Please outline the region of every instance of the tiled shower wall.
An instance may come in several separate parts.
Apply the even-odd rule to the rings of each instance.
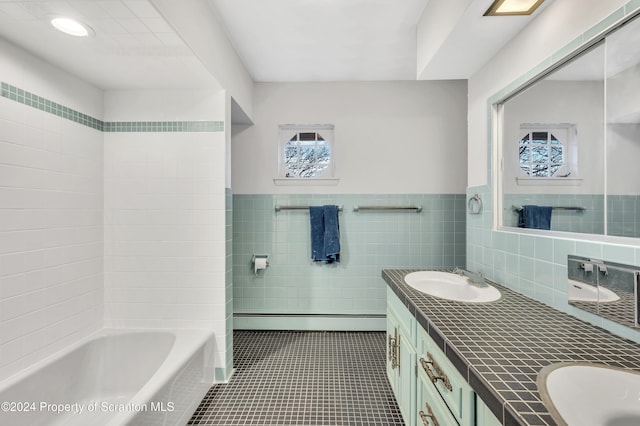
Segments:
[[[45,78],[35,79],[20,66],[22,55],[17,53],[12,57],[12,48],[0,41],[0,73],[3,78],[11,78],[12,85],[3,82],[0,102],[0,381],[102,327],[103,311],[103,145],[102,132],[84,123],[68,118],[69,108],[51,110],[50,96],[65,104],[70,99],[57,97],[57,92],[65,88],[72,93],[77,86],[75,106],[97,111],[102,105],[99,91],[42,64],[42,73],[49,72]],[[31,93],[26,98],[24,88],[40,91],[36,105],[32,105]],[[87,96],[85,90],[93,93],[93,101]]]
[[[226,187],[226,150],[224,122],[210,120],[224,116],[225,92],[174,90],[105,91],[105,117],[109,120],[104,137],[105,153],[105,318],[106,326],[145,328],[195,328],[213,330],[216,341],[215,373],[219,380],[224,380],[230,372],[227,355],[230,345],[230,304],[229,274],[226,249],[229,244],[227,228],[229,191]],[[141,121],[153,116],[168,119],[160,122]]]
[[[384,314],[386,305],[386,290],[380,271],[385,268],[451,268],[465,265],[465,231],[466,201],[462,194],[422,195],[269,195],[235,194],[233,198],[233,235],[234,313],[305,314]],[[341,242],[341,262],[337,264],[315,264],[310,259],[309,215],[307,210],[287,210],[275,211],[275,206],[321,205],[334,204],[344,207],[339,215]],[[357,205],[422,205],[422,213],[389,211],[352,211]],[[269,267],[255,275],[252,269],[252,254],[269,254]]]
[[[193,121],[123,121],[118,115],[137,116],[126,110],[126,99],[156,99],[148,93],[120,93],[107,96],[108,114],[121,121],[108,123],[27,90],[2,82],[0,101],[0,173],[2,180],[0,267],[0,379],[7,376],[72,343],[103,326],[147,328],[200,328],[213,330],[216,341],[215,370],[217,380],[225,380],[231,372],[231,273],[230,190],[225,188],[225,151],[224,122],[197,119]],[[175,110],[181,102],[189,107],[197,93],[180,91],[162,94]],[[225,97],[209,92],[210,106]],[[158,117],[171,108],[155,105]],[[203,114],[212,115],[215,108],[205,108]],[[187,115],[198,114],[189,109]]]

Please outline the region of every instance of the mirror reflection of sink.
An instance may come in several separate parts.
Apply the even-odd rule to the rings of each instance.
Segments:
[[[569,279],[568,294],[569,301],[601,302],[611,302],[619,300],[620,298],[616,293],[609,289],[601,286],[596,286]]]
[[[497,300],[501,297],[500,291],[491,285],[481,286],[476,285],[470,282],[469,278],[448,272],[438,271],[418,271],[406,275],[404,279],[407,284],[413,288],[421,292],[436,297],[456,301],[476,303],[480,303],[489,302]]]
[[[538,375],[538,386],[543,402],[559,425],[602,426],[640,426],[640,372],[610,367],[601,364],[579,363],[556,363],[543,368]]]

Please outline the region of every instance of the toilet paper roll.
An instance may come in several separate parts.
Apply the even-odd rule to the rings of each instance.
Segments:
[[[268,264],[267,258],[255,258],[254,263],[254,272],[257,276],[258,270],[262,270],[267,268]]]

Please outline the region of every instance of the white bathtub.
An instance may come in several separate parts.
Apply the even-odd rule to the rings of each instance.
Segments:
[[[0,424],[14,425],[174,425],[186,423],[213,382],[213,364],[211,360],[213,337],[211,333],[203,330],[146,331],[105,329],[57,354],[0,383]]]

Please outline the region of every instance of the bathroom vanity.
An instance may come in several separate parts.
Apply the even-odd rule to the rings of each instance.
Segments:
[[[403,278],[414,270],[382,270],[382,277],[388,285],[387,306],[387,373],[407,425],[451,425],[472,426],[521,425],[559,425],[544,402],[537,385],[539,371],[552,364],[562,362],[587,362],[640,371],[640,345],[630,342],[504,287],[492,283],[503,296],[498,300],[486,303],[462,303],[429,296],[406,284]]]

